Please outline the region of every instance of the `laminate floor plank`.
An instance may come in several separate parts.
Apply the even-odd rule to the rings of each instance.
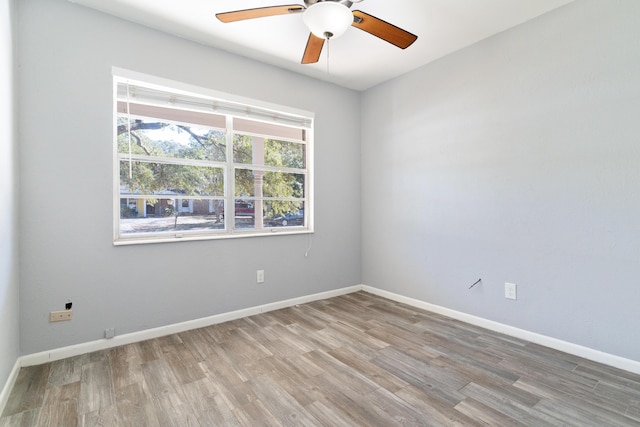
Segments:
[[[230,427],[241,426],[243,425],[219,394],[212,396],[212,404],[206,409],[196,412],[197,419],[201,426],[223,426]]]
[[[464,395],[473,399],[515,420],[517,420],[527,425],[538,426],[556,426],[560,424],[560,420],[526,404],[510,398],[513,394],[508,391],[502,392],[498,390],[492,390],[474,383],[470,383],[461,390]]]
[[[411,356],[404,351],[394,347],[390,347],[380,351],[377,360],[378,361],[385,357],[387,363],[398,367],[404,370],[406,374],[410,375],[416,378],[428,378],[431,384],[446,390],[458,390],[469,383],[469,379],[464,377],[453,371],[448,371],[443,369],[436,365],[432,365],[429,361],[420,360]]]
[[[636,401],[638,402],[632,402],[628,407],[625,413],[625,415],[626,415],[631,418],[638,421],[640,424],[640,401]]]
[[[184,395],[176,393],[175,391],[166,391],[162,393],[154,393],[152,396],[152,401],[158,421],[158,426],[165,427],[191,427],[200,425],[196,415],[188,403],[184,400]]]
[[[118,420],[121,420],[121,425],[125,425],[145,427],[157,426],[159,422],[151,396],[144,388],[143,384],[139,383],[135,383],[128,386],[123,387],[116,392],[116,407],[118,414]]]
[[[176,346],[175,352],[170,352],[165,355],[165,360],[168,362],[169,366],[179,383],[186,384],[205,378],[205,374],[200,367],[195,359],[190,352],[183,350],[185,346]]]
[[[215,353],[215,348],[212,344],[212,341],[209,334],[203,328],[196,329],[179,333],[180,336],[184,344],[191,353],[194,359],[199,362],[204,360],[211,355]]]
[[[371,335],[354,328],[350,325],[345,324],[341,322],[332,322],[324,330],[317,332],[319,334],[328,336],[340,343],[340,345],[346,345],[360,349],[360,351],[374,355],[377,350],[387,347],[390,344],[382,340],[378,339]]]
[[[288,346],[287,352],[290,354],[301,354],[315,350],[315,347],[303,337],[296,335],[295,332],[283,325],[275,325],[265,328],[270,332],[274,334],[283,343]]]
[[[127,358],[124,352],[115,350],[109,353],[109,363],[111,370],[112,380],[116,391],[125,387],[135,384],[143,382],[144,380],[142,359],[133,359]],[[123,347],[118,347],[119,349]]]
[[[471,398],[466,398],[455,406],[454,409],[470,418],[488,426],[510,426],[514,427],[527,425],[502,413]]]
[[[549,357],[545,357],[541,355],[530,352],[525,348],[505,347],[500,349],[500,354],[504,360],[517,360],[524,366],[528,366],[532,368],[548,372],[570,372],[577,368],[578,365],[574,362],[553,356]]]
[[[80,396],[78,404],[78,410],[79,414],[84,414],[100,410],[100,409],[111,406],[115,403],[115,391],[113,385],[113,380],[108,362],[104,360],[83,364],[80,385]]]
[[[563,402],[563,405],[570,405],[571,407],[582,408],[582,411],[587,413],[592,412],[596,413],[600,411],[611,411],[623,415],[627,412],[628,406],[627,402],[603,397],[599,396],[592,392],[559,385],[551,379],[547,380],[538,378],[520,378],[513,386],[519,388],[542,397],[549,402]]]
[[[502,356],[494,354],[478,346],[473,345],[473,341],[461,341],[454,335],[430,334],[425,334],[425,342],[424,347],[428,347],[437,350],[440,354],[444,354],[452,358],[466,359],[476,364],[488,366],[497,366],[498,363],[503,360]],[[510,375],[517,379],[519,375]]]
[[[559,369],[553,366],[526,358],[508,356],[497,365],[511,372],[517,373],[521,377],[527,377],[536,378],[542,376],[545,380],[552,381],[559,386],[566,387],[573,389],[582,389],[587,391],[591,391],[597,386],[598,382],[596,379],[577,375],[571,370]]]
[[[441,369],[444,372],[449,373],[456,378],[463,378],[469,382],[474,382],[480,384],[491,384],[499,386],[505,386],[513,384],[513,380],[506,379],[502,376],[498,375],[493,372],[474,365],[472,365],[443,356],[439,356],[430,360],[430,364]]]
[[[353,369],[360,374],[370,379],[381,388],[384,388],[392,392],[398,391],[410,384],[393,375],[390,375],[389,372],[381,368],[377,365],[371,362],[368,358],[364,357],[348,348],[343,347],[328,352],[331,356]]]
[[[21,369],[0,420],[0,427],[69,426],[346,426],[424,425],[429,426],[640,426],[640,376],[535,344],[362,292],[357,292],[157,338]]]
[[[132,345],[136,347],[136,350],[140,355],[142,362],[146,362],[160,359],[162,357],[162,353],[157,340],[148,340],[132,344]]]
[[[80,381],[81,377],[83,363],[82,356],[76,356],[52,362],[48,379],[48,382],[52,385],[63,385]]]
[[[80,393],[81,385],[80,380],[76,382],[59,386],[50,384],[46,389],[43,404],[43,406],[52,405],[68,401],[73,401],[78,402],[80,398]]]
[[[483,424],[479,420],[471,418],[455,409],[455,405],[451,404],[448,400],[440,398],[437,393],[429,393],[427,389],[416,387],[411,385],[395,393],[399,397],[409,404],[417,411],[427,416],[429,420],[428,426],[478,426]]]
[[[101,407],[100,408],[90,412],[79,414],[79,419],[77,425],[82,427],[101,426],[113,426],[122,425],[118,419],[117,409],[115,405]]]
[[[66,400],[53,405],[47,405],[43,406],[40,412],[38,420],[38,426],[45,426],[56,427],[60,426],[71,427],[77,426],[78,418],[77,401],[73,400]]]
[[[323,398],[323,390],[318,389],[310,380],[317,375],[324,374],[319,368],[302,356],[297,356],[291,359],[284,359],[274,358],[270,359],[270,376],[299,403],[304,406],[309,405]]]
[[[230,408],[242,406],[257,398],[254,392],[248,383],[242,380],[233,366],[207,359],[204,363],[206,367],[206,375],[209,380],[217,392],[224,396]]]
[[[51,363],[41,365],[33,366],[21,369],[15,382],[12,392],[9,396],[3,415],[11,415],[26,411],[33,409],[39,409],[43,403],[51,367]]]
[[[180,388],[180,383],[174,374],[169,363],[164,359],[159,359],[146,362],[141,366],[145,384],[148,386],[148,390],[154,395],[178,391]]]
[[[242,426],[278,427],[283,425],[262,403],[258,398],[240,407],[236,407],[233,411],[236,418]]]
[[[6,415],[0,418],[0,427],[26,427],[37,426],[38,419],[41,408],[29,410],[10,415]]]
[[[494,357],[488,358],[483,354],[481,352],[469,350],[463,352],[458,349],[458,351],[447,352],[445,346],[444,348],[440,342],[436,346],[440,352],[453,362],[461,365],[465,365],[472,369],[479,371],[491,376],[499,377],[511,383],[516,381],[522,376],[501,366],[501,360]]]
[[[640,374],[632,373],[610,366],[604,365],[588,360],[583,359],[579,362],[579,366],[575,370],[586,375],[592,375],[596,378],[601,378],[610,382],[625,384],[633,388],[640,389]]]
[[[355,426],[379,426],[392,425],[392,420],[386,417],[382,418],[377,415],[367,403],[363,401],[364,396],[358,396],[349,391],[332,388],[325,393],[325,398],[320,402],[326,407],[343,419],[350,425]]]
[[[429,419],[429,415],[413,408],[411,405],[395,394],[384,388],[379,388],[367,395],[363,402],[371,410],[381,419],[388,418],[392,420],[391,424],[417,426],[427,425]]]
[[[318,420],[320,424],[324,426],[341,427],[349,427],[354,425],[353,423],[349,422],[347,418],[339,413],[328,407],[321,401],[316,401],[306,407],[306,410]]]
[[[588,426],[599,427],[603,426],[612,427],[622,427],[631,425],[629,418],[610,411],[600,409],[594,410],[590,405],[576,404],[576,402],[570,402],[557,400],[553,401],[543,399],[535,408],[537,411],[545,413],[556,419],[560,419],[571,425]]]
[[[413,370],[407,370],[405,365],[388,358],[376,358],[371,361],[396,377],[408,383],[417,389],[421,390],[427,395],[435,399],[447,402],[449,405],[454,406],[465,398],[458,390],[431,378],[422,376],[417,372]]]
[[[298,403],[293,397],[280,387],[278,383],[268,376],[260,376],[250,381],[253,389],[262,403],[275,418],[280,423],[285,426],[293,426],[298,425],[309,426],[320,425],[314,417],[307,413],[303,406]]]

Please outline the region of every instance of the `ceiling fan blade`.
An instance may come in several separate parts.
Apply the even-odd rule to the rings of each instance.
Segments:
[[[319,60],[324,43],[325,39],[317,37],[312,33],[310,33],[309,37],[301,63],[304,64],[316,63]]]
[[[417,36],[387,22],[359,10],[353,11],[354,19],[353,26],[384,40],[402,49],[405,49],[411,45],[417,38]]]
[[[306,9],[303,5],[293,4],[291,5],[285,5],[265,7],[241,10],[233,11],[229,12],[217,13],[216,16],[222,22],[227,23],[250,19],[294,13],[302,12]]]

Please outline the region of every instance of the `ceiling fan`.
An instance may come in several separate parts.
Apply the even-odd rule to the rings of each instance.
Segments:
[[[302,13],[304,22],[310,30],[310,33],[302,59],[302,64],[318,63],[325,40],[341,36],[351,25],[390,43],[402,49],[406,49],[416,40],[417,36],[387,22],[359,10],[350,11],[352,3],[358,3],[363,0],[304,0],[304,6],[296,4],[271,6],[219,13],[215,15],[221,22],[228,23],[257,18],[281,15]]]

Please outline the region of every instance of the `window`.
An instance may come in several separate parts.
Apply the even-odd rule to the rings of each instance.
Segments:
[[[311,114],[223,95],[204,89],[191,87],[148,77],[146,81],[122,75],[114,76],[115,108],[114,179],[114,243],[120,244],[264,235],[312,232],[313,205],[312,194],[313,175],[311,171],[313,118]]]

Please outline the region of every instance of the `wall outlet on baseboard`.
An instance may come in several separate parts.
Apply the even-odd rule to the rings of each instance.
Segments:
[[[264,270],[257,270],[257,276],[256,274],[257,282],[258,283],[264,283]]]
[[[105,329],[105,339],[110,339],[114,337],[115,335],[115,329],[113,328],[109,328]]]
[[[50,312],[49,321],[51,322],[68,321],[72,319],[72,315],[73,311],[71,310],[62,310],[58,311],[52,311]]]
[[[513,283],[510,283],[506,282],[505,285],[505,298],[513,300],[517,300],[517,285]]]

